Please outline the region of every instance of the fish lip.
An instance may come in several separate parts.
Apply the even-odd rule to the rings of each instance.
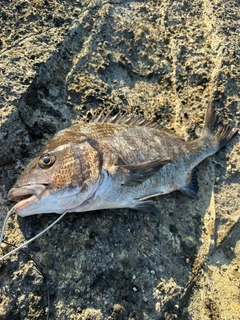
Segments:
[[[26,202],[28,203],[33,201],[34,200],[43,193],[46,188],[46,185],[40,184],[36,184],[34,185],[27,185],[19,187],[14,187],[9,191],[8,196],[8,200],[17,202],[21,203]]]

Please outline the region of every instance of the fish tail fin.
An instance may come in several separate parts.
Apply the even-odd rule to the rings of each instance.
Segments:
[[[212,136],[216,142],[217,144],[217,149],[220,149],[228,143],[233,137],[237,135],[238,131],[238,129],[236,128],[232,128],[228,125],[223,125],[220,117],[216,112],[215,108],[212,103],[209,103],[206,110],[204,126],[202,132],[201,137],[205,138],[206,137]]]

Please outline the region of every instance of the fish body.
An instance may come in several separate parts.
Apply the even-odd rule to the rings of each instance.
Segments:
[[[209,104],[206,111],[204,127],[203,126],[201,137],[193,141],[185,141],[167,130],[159,128],[157,124],[152,121],[143,120],[139,117],[134,118],[119,114],[114,117],[100,115],[94,122],[83,125],[76,125],[58,132],[53,138],[42,150],[36,158],[31,161],[8,194],[8,199],[19,202],[15,205],[15,212],[22,216],[54,212],[59,214],[65,211],[81,212],[94,210],[114,208],[130,208],[145,211],[155,211],[154,203],[150,198],[156,196],[169,193],[175,190],[179,190],[193,197],[197,196],[198,187],[196,177],[192,170],[206,158],[215,153],[237,134],[237,129],[221,124],[213,105]]]

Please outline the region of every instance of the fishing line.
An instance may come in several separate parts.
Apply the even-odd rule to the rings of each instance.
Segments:
[[[22,244],[18,247],[6,254],[0,257],[0,261],[7,257],[13,253],[17,252],[18,251],[22,248],[30,243],[39,237],[51,228],[59,221],[61,220],[68,211],[69,210],[66,210],[52,223],[43,230],[38,234],[24,243]],[[1,246],[1,245],[4,233],[4,230],[6,226],[7,221],[14,210],[15,206],[8,212],[8,213],[6,217],[3,225],[2,234],[0,240],[0,248]]]
[[[2,231],[0,238],[0,249],[1,247],[3,238],[7,222],[12,213],[14,212],[15,206],[13,206],[11,210],[8,212],[3,224]]]

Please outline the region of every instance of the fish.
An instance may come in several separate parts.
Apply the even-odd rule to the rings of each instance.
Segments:
[[[154,120],[148,120],[119,113],[114,116],[101,114],[93,121],[80,125],[75,125],[60,131],[47,143],[36,157],[29,163],[8,194],[8,199],[15,202],[14,211],[21,217],[45,213],[82,212],[106,209],[128,208],[148,212],[156,212],[155,202],[152,198],[179,190],[183,193],[193,198],[197,198],[198,186],[195,167],[206,158],[214,154],[238,134],[238,129],[223,124],[212,103],[208,103],[206,110],[204,124],[199,138],[190,141],[186,141],[171,131],[160,127]]]

